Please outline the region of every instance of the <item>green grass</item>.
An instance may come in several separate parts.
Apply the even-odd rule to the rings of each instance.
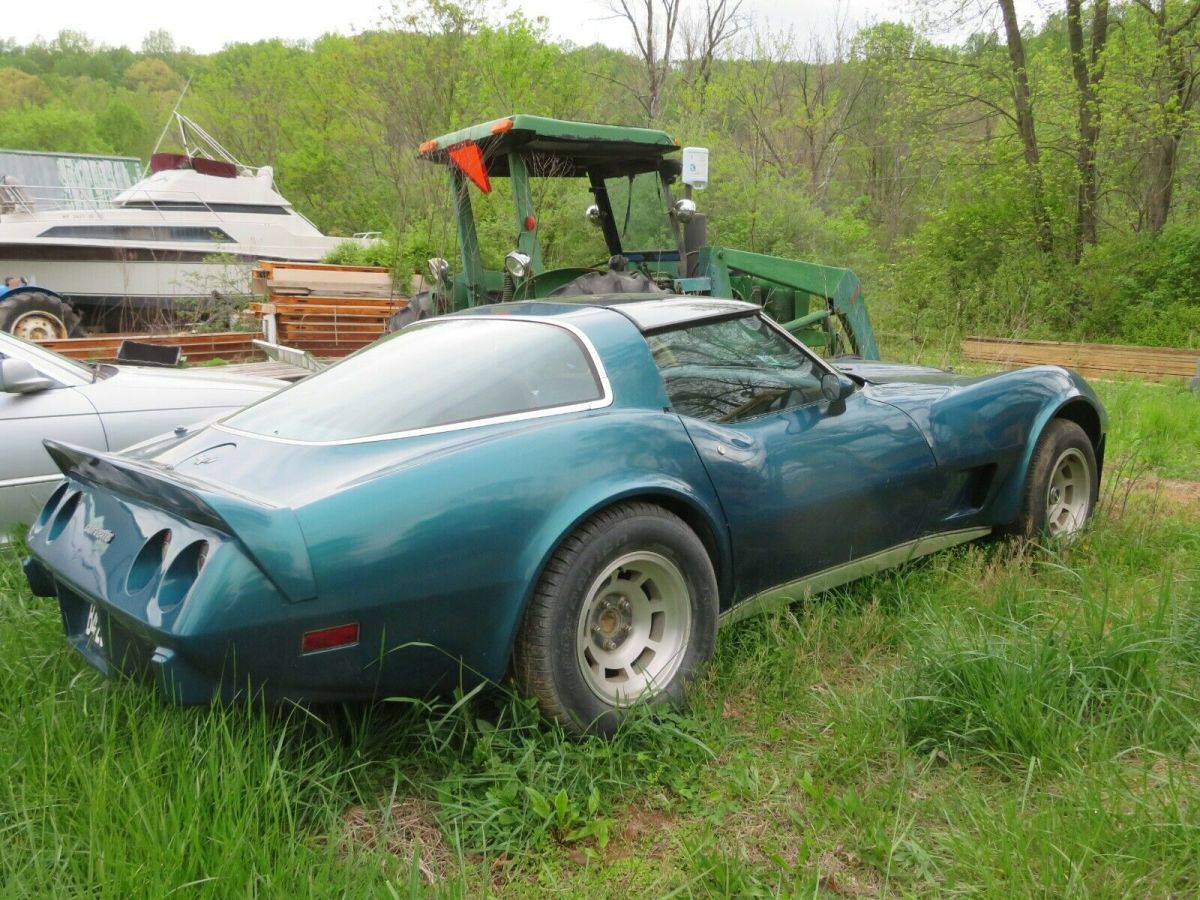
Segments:
[[[612,742],[568,740],[523,701],[498,688],[428,703],[400,702],[347,710],[172,709],[139,686],[105,681],[65,647],[55,605],[29,596],[17,565],[19,550],[0,550],[0,896],[417,896],[432,890],[449,895],[726,896],[774,895],[1193,896],[1200,888],[1200,508],[1193,494],[1164,491],[1155,478],[1200,479],[1199,399],[1176,389],[1117,382],[1099,385],[1113,417],[1105,503],[1086,537],[1066,549],[995,543],[958,549],[721,633],[715,660],[683,711],[639,717]]]

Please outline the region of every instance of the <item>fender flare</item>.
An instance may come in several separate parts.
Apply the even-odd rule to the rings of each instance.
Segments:
[[[717,576],[720,605],[723,609],[731,601],[732,583],[732,548],[728,527],[715,496],[705,498],[684,481],[644,477],[617,487],[594,491],[574,497],[570,502],[546,518],[546,526],[531,545],[531,557],[536,560],[520,603],[504,636],[505,671],[511,664],[512,649],[526,611],[544,571],[555,551],[568,536],[589,518],[601,510],[628,500],[641,500],[658,503],[681,517],[698,535],[710,554]],[[696,525],[700,523],[709,534],[699,533]]]
[[[1088,408],[1095,418],[1096,434],[1090,433],[1089,428],[1084,427],[1095,448],[1098,468],[1097,477],[1101,475],[1107,428],[1107,416],[1099,399],[1087,384],[1072,373],[1071,377],[1074,389],[1056,394],[1049,399],[1035,419],[1019,460],[1012,470],[1006,482],[1000,489],[992,505],[992,519],[998,523],[1012,522],[1016,517],[1022,500],[1023,490],[1036,446],[1049,423],[1057,418],[1064,418],[1079,423],[1079,409]]]
[[[0,292],[0,302],[10,298],[19,296],[23,294],[33,293],[45,295],[58,300],[66,304],[73,309],[75,309],[69,298],[51,289],[37,285],[26,284]]]

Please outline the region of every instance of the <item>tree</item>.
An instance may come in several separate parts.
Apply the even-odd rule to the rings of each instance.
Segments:
[[[692,80],[699,82],[701,97],[712,79],[712,69],[717,53],[747,26],[747,18],[741,11],[744,0],[705,0],[703,14],[691,15],[685,18],[682,31],[685,58],[694,72]]]
[[[1073,253],[1077,262],[1081,257],[1084,244],[1096,245],[1097,241],[1098,201],[1097,145],[1099,141],[1101,121],[1101,108],[1098,89],[1104,74],[1103,55],[1107,40],[1108,22],[1108,0],[1095,0],[1093,7],[1090,50],[1085,50],[1082,7],[1082,0],[1066,0],[1066,18],[1072,69],[1078,95],[1078,142],[1076,156],[1079,184],[1078,188]]]
[[[624,19],[630,25],[638,57],[642,66],[645,84],[643,89],[633,91],[649,122],[657,121],[661,113],[663,92],[671,69],[676,34],[683,0],[612,0],[610,8],[615,17]]]
[[[157,29],[147,33],[142,42],[141,49],[142,54],[149,56],[162,57],[168,57],[174,55],[177,51],[174,39],[170,32],[164,29]]]
[[[1012,70],[1012,89],[1018,132],[1021,139],[1031,194],[1031,202],[1037,230],[1037,243],[1043,253],[1049,255],[1053,250],[1053,233],[1050,217],[1046,206],[1044,184],[1041,169],[1041,158],[1034,118],[1034,112],[1023,42],[1014,7],[1014,0],[996,0],[1002,14],[1006,39]]]
[[[17,109],[27,106],[41,106],[49,100],[50,92],[41,78],[12,67],[0,68],[0,110]]]
[[[1172,204],[1180,149],[1191,111],[1196,102],[1200,72],[1197,60],[1198,45],[1195,30],[1200,9],[1200,0],[1189,3],[1172,3],[1168,0],[1135,0],[1136,5],[1151,18],[1156,43],[1155,82],[1157,121],[1153,127],[1147,169],[1144,226],[1152,234],[1159,234],[1166,223]]]
[[[130,66],[125,72],[125,83],[132,90],[144,89],[153,92],[175,91],[180,87],[180,78],[162,59],[148,58],[139,61]]]

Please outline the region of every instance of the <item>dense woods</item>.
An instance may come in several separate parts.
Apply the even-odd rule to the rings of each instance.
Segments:
[[[388,262],[406,270],[454,251],[445,174],[414,157],[420,141],[472,122],[514,112],[659,127],[712,151],[711,187],[699,198],[715,242],[850,267],[859,273],[886,344],[943,343],[965,332],[1200,346],[1200,171],[1197,167],[1197,96],[1200,92],[1200,0],[1067,0],[1040,23],[1021,23],[1010,0],[970,5],[958,43],[935,38],[912,23],[884,22],[844,36],[816,40],[771,30],[743,14],[737,0],[614,0],[611,10],[628,24],[628,51],[549,40],[543,23],[473,1],[428,0],[355,37],[328,35],[309,43],[232,44],[210,56],[189,52],[166,33],[151,34],[138,50],[95,46],[83,35],[66,31],[48,43],[0,42],[0,145],[15,148],[148,155],[188,79],[183,108],[247,164],[272,164],[281,191],[322,228],[337,233],[380,229],[392,237]],[[576,259],[592,242],[579,200],[547,192],[549,258]],[[482,205],[482,236],[502,253],[512,242],[509,210]],[[963,8],[924,4],[931,22]]]

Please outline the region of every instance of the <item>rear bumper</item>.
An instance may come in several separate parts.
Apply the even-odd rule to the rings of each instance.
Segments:
[[[507,646],[497,644],[479,610],[496,611],[495,596],[504,591],[486,588],[468,603],[450,586],[443,594],[407,596],[390,582],[383,589],[361,590],[352,573],[319,595],[307,566],[307,549],[268,527],[276,520],[266,514],[242,523],[242,530],[256,530],[251,542],[274,574],[271,578],[240,539],[206,522],[179,515],[189,495],[171,495],[154,507],[69,478],[48,504],[29,533],[25,573],[33,593],[58,599],[68,643],[99,671],[155,683],[163,700],[180,704],[205,704],[216,700],[251,697],[269,702],[342,702],[393,696],[423,696],[431,691],[500,676],[507,662]],[[306,647],[304,635],[349,628],[357,638],[342,645]],[[111,476],[130,495],[145,487],[114,468]],[[197,498],[198,513],[215,514]]]
[[[363,620],[364,640],[355,646],[304,655],[300,651],[303,632],[331,624],[328,614],[315,613],[314,618],[252,629],[191,636],[153,627],[148,622],[53,575],[35,558],[25,563],[26,574],[37,594],[57,598],[68,644],[104,676],[128,678],[154,687],[162,701],[175,705],[203,705],[249,697],[270,704],[369,701],[391,696],[422,696],[459,686],[471,687],[484,679],[459,660],[424,642],[399,643],[382,640],[387,631],[368,611]]]
[[[162,700],[183,705],[207,704],[222,697],[232,698],[237,692],[223,690],[220,678],[213,678],[191,665],[172,647],[159,643],[135,622],[131,622],[107,607],[58,582],[56,592],[68,644],[96,669],[106,676],[125,676],[141,682],[154,683]]]

